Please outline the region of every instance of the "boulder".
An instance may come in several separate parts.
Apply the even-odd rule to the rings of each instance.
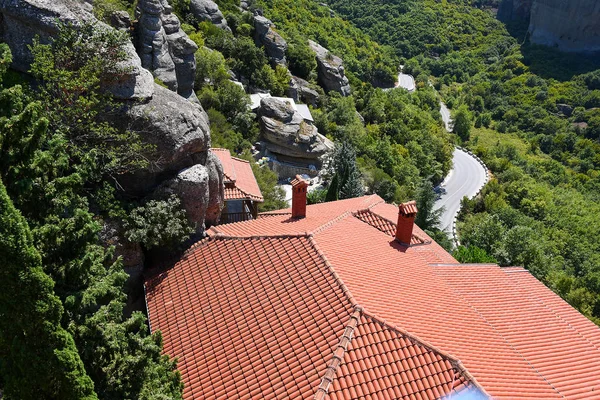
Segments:
[[[264,46],[266,54],[273,65],[287,65],[287,62],[285,58],[285,53],[287,49],[287,43],[273,28],[273,22],[262,16],[258,15],[254,17],[254,23],[255,33],[254,37],[255,41],[258,46]]]
[[[221,29],[230,30],[225,19],[218,6],[214,1],[210,0],[191,0],[190,5],[190,10],[193,16],[199,21],[209,21]]]
[[[267,149],[275,153],[294,158],[303,160],[318,159],[333,148],[331,141],[318,133],[317,128],[308,121],[305,120],[298,112],[293,109],[291,105],[278,98],[266,98],[261,100],[261,105],[259,110],[260,122],[262,136],[265,140]]]
[[[174,194],[178,196],[181,201],[181,205],[185,209],[187,218],[195,227],[197,233],[202,233],[205,229],[205,218],[206,212],[209,202],[209,175],[208,170],[204,165],[196,164],[192,166],[182,170],[173,178],[163,183],[155,192],[153,197],[160,198],[164,198]]]
[[[556,105],[558,111],[567,117],[569,117],[572,115],[573,111],[573,107],[567,104],[564,104],[560,103]]]
[[[98,21],[92,14],[88,3],[71,0],[0,0],[0,39],[10,46],[13,57],[12,67],[21,72],[28,72],[33,58],[28,46],[32,44],[34,37],[39,36],[41,43],[48,43],[50,38],[58,32],[58,23],[66,23],[76,25],[86,22],[97,24],[99,29],[112,29],[111,27]],[[121,64],[126,72],[116,80],[104,83],[104,88],[116,98],[120,99],[145,100],[153,95],[154,82],[151,74],[143,68],[132,44],[128,43],[124,49],[128,56]]]
[[[127,102],[112,120],[115,125],[123,129],[127,129],[138,133],[144,142],[152,144],[155,148],[155,154],[148,158],[154,160],[149,168],[128,175],[120,176],[118,180],[125,191],[138,196],[143,196],[163,180],[168,178],[178,171],[197,163],[206,164],[207,152],[210,147],[210,134],[208,117],[201,106],[190,102],[168,89],[155,84],[155,95],[145,102]]]
[[[295,101],[300,101],[310,105],[314,107],[317,107],[320,101],[320,96],[318,92],[312,88],[310,83],[298,77],[293,76],[291,80],[290,89],[289,91],[290,97],[294,98]]]
[[[113,11],[110,16],[110,24],[113,28],[124,31],[129,31],[132,26],[132,22],[129,13],[125,11]]]
[[[211,226],[216,225],[219,221],[224,202],[224,177],[222,164],[216,155],[209,151],[206,166],[209,178],[208,184],[209,190],[209,199],[206,211],[206,224]]]
[[[309,45],[316,55],[318,79],[320,84],[327,92],[331,91],[335,91],[347,97],[350,93],[349,81],[345,75],[342,59],[332,54],[324,47],[313,41],[309,40]]]
[[[180,22],[177,16],[173,14],[170,6],[164,0],[139,0],[136,12],[137,17],[136,32],[138,49],[143,67],[151,71],[154,76],[162,82],[171,90],[175,91],[182,96],[197,103],[198,101],[193,91],[196,66],[194,54],[198,48],[195,44],[180,27]]]

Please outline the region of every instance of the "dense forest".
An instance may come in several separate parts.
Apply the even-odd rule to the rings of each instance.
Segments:
[[[525,36],[526,27],[510,25],[510,31],[493,16],[493,3],[460,1],[395,1],[389,2],[335,1],[329,2],[333,9],[382,44],[390,46],[424,89],[430,81],[439,90],[444,100],[454,111],[456,122],[468,121],[464,127],[455,126],[456,140],[470,148],[483,158],[495,176],[479,197],[466,203],[461,215],[460,236],[463,246],[456,254],[460,261],[496,261],[503,265],[523,265],[583,313],[598,322],[600,315],[600,241],[597,230],[600,172],[600,84],[600,59],[589,55],[564,55],[555,50],[528,43]]]

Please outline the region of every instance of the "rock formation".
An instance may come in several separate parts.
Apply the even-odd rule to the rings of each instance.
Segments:
[[[193,101],[198,102],[193,90],[194,84],[196,65],[194,54],[199,47],[181,30],[179,18],[172,13],[172,9],[165,0],[139,0],[136,12],[138,21],[136,29],[136,33],[138,40],[138,50],[140,54],[142,66],[150,71],[171,90],[175,91],[182,96]]]
[[[317,128],[308,121],[305,121],[301,114],[294,110],[289,102],[287,103],[280,99],[269,97],[261,100],[261,105],[259,111],[261,131],[263,137],[267,143],[266,145],[268,150],[274,153],[293,158],[304,160],[314,160],[314,164],[319,164],[318,159],[333,148],[331,141],[318,133]]]
[[[191,0],[190,5],[190,10],[193,16],[200,22],[205,21],[209,21],[211,22],[221,29],[230,30],[226,21],[218,6],[214,1],[210,0]]]
[[[505,22],[516,21],[522,21],[529,24],[528,30],[531,42],[557,48],[562,51],[569,52],[600,52],[600,0],[503,0],[498,13],[498,18]]]
[[[185,197],[181,200],[188,214],[201,228],[205,222],[214,223],[218,218],[223,200],[223,172],[219,160],[210,153],[210,134],[208,118],[202,107],[155,83],[151,73],[143,67],[133,45],[129,43],[125,47],[128,57],[123,63],[128,73],[121,80],[104,84],[104,88],[121,100],[122,107],[105,118],[117,127],[138,132],[142,141],[154,145],[156,154],[148,168],[117,179],[127,194],[140,198],[152,194],[156,187],[168,187]],[[36,35],[42,42],[47,43],[58,30],[57,21],[77,25],[85,21],[97,24],[99,29],[114,29],[94,19],[87,3],[71,0],[0,0],[0,36],[11,48],[14,60],[13,67],[26,73],[29,69],[32,57],[28,47]],[[168,53],[158,53],[162,56],[170,55],[178,79],[180,72],[190,73],[191,65],[186,59],[189,49],[189,39],[181,32],[178,19],[170,13],[170,8],[157,1],[141,0],[140,6],[151,10],[144,19],[145,28],[151,26],[157,28],[153,33],[145,32],[163,44],[168,43]],[[108,221],[103,232],[105,243],[117,244],[117,253],[124,256],[127,267],[134,267],[144,261],[138,247],[122,239],[119,226],[113,226],[115,221]],[[181,90],[187,86],[177,79],[177,89]],[[157,35],[156,32],[163,32],[165,36]]]
[[[501,2],[498,10],[497,17],[502,21],[508,22],[511,21],[521,21],[528,22],[529,20],[530,13],[533,0],[505,0]]]
[[[312,88],[310,83],[296,76],[292,76],[289,87],[287,93],[288,96],[294,99],[294,101],[300,101],[310,105],[314,107],[317,107],[320,100],[320,95],[316,90]]]
[[[531,15],[529,27],[530,40],[534,43],[555,47],[565,52],[595,52],[600,51],[600,0],[534,0],[531,10]]]
[[[50,38],[58,32],[58,22],[76,24],[83,22],[94,22],[98,24],[99,29],[113,29],[108,26],[97,21],[91,13],[91,6],[87,3],[71,0],[0,0],[0,39],[10,46],[13,57],[12,67],[21,72],[28,72],[33,58],[28,46],[32,44],[34,37],[39,36],[42,43],[47,43]],[[133,45],[129,43],[124,49],[129,58],[121,64],[127,72],[119,79],[104,85],[105,89],[112,93],[118,99],[142,100],[151,97],[153,93],[153,79],[151,73],[142,67]]]
[[[285,56],[285,53],[287,49],[287,42],[273,28],[273,23],[268,19],[257,14],[254,18],[254,23],[255,33],[254,37],[255,41],[258,46],[264,46],[267,56],[273,65],[286,65],[287,63]]]
[[[309,45],[316,55],[318,78],[319,83],[327,92],[332,91],[338,92],[344,96],[348,96],[350,93],[350,88],[348,80],[345,74],[342,59],[332,54],[324,47],[313,41],[309,40]]]

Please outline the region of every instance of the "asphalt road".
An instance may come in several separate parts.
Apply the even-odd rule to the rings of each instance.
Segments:
[[[398,82],[396,86],[397,87],[401,87],[408,90],[409,92],[413,92],[416,90],[415,81],[412,75],[403,74],[401,71],[398,76]]]
[[[453,122],[450,116],[450,111],[447,107],[443,102],[440,102],[440,113],[445,126],[445,129],[449,132],[451,132],[452,128]]]
[[[467,153],[455,148],[453,156],[453,168],[440,187],[445,189],[445,193],[443,193],[436,203],[435,208],[445,207],[445,210],[440,220],[440,228],[451,233],[453,226],[454,218],[460,207],[461,200],[465,196],[472,198],[486,182],[486,170],[478,161]]]

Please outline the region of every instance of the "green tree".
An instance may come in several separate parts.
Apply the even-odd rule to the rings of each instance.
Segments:
[[[436,194],[430,181],[426,179],[422,181],[417,192],[416,202],[418,211],[415,222],[422,230],[430,230],[439,229],[440,218],[444,211],[443,207],[441,208],[435,209]]]
[[[484,250],[475,246],[459,246],[452,254],[457,261],[461,263],[497,263],[497,260],[491,256]]]
[[[33,244],[41,256],[43,271],[55,281],[54,291],[62,303],[64,312],[58,322],[73,338],[81,360],[98,396],[104,399],[149,398],[181,398],[182,384],[174,362],[162,355],[162,342],[159,332],[150,335],[142,313],[136,312],[129,317],[125,316],[126,295],[124,288],[127,277],[119,260],[115,260],[111,249],[105,249],[99,242],[102,217],[92,213],[91,208],[99,213],[100,203],[89,205],[96,201],[95,190],[106,176],[138,166],[137,162],[121,159],[139,144],[134,137],[120,133],[101,121],[103,94],[98,83],[99,75],[98,63],[110,63],[112,53],[103,54],[108,58],[100,61],[90,49],[91,43],[104,50],[112,48],[112,37],[105,44],[84,26],[79,34],[71,32],[75,27],[63,26],[58,33],[57,43],[72,43],[72,50],[57,49],[57,54],[47,50],[58,44],[34,45],[36,71],[48,71],[48,78],[39,85],[40,92],[33,95],[49,102],[32,102],[18,86],[1,90],[0,100],[3,104],[0,113],[0,160],[10,159],[10,164],[0,163],[0,173],[12,202],[26,219],[31,229]],[[58,376],[69,369],[58,368],[53,371]],[[39,362],[29,368],[43,367],[45,363]],[[83,85],[78,88],[69,77]],[[55,93],[57,98],[49,98],[50,93]],[[117,50],[113,62],[119,59]],[[106,201],[118,204],[114,198]]]
[[[338,199],[344,199],[362,196],[364,192],[361,176],[356,159],[356,153],[350,142],[344,142],[336,145],[331,159],[330,172],[338,178]],[[334,196],[328,194],[328,200]]]
[[[5,397],[19,399],[96,399],[93,382],[87,375],[71,335],[61,327],[60,322],[63,312],[62,304],[53,291],[53,281],[42,269],[40,255],[34,247],[31,233],[26,221],[15,208],[0,179],[0,276],[0,373]]]
[[[466,105],[461,105],[458,109],[454,116],[454,121],[453,132],[459,136],[464,143],[470,139],[471,125],[471,114],[468,109]]]
[[[286,53],[290,68],[290,70],[293,74],[302,78],[307,79],[311,72],[315,70],[317,66],[315,54],[309,46],[305,38],[298,35],[294,37],[294,39],[288,42],[288,47]]]

